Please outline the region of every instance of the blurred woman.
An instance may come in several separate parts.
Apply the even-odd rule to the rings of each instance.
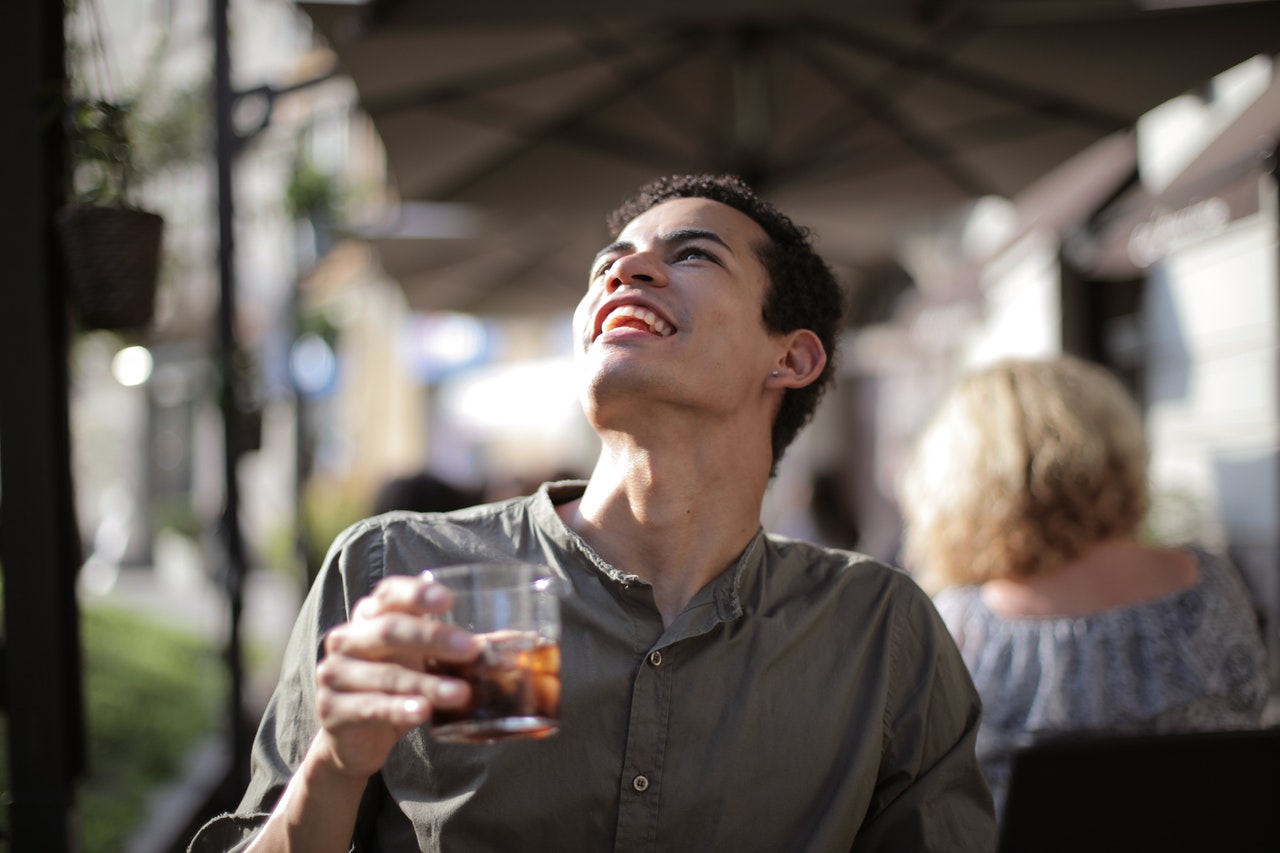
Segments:
[[[930,593],[962,652],[985,706],[977,750],[1001,815],[1012,752],[1033,740],[1079,731],[1129,733],[1255,727],[1268,691],[1265,656],[1257,613],[1234,567],[1200,547],[1161,547],[1142,540],[1141,527],[1148,509],[1147,451],[1139,409],[1120,383],[1101,367],[1067,356],[1053,360],[1008,360],[961,379],[927,426],[901,481],[901,502],[906,525],[903,560]]]

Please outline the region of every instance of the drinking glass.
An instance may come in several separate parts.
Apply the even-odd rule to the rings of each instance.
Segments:
[[[545,566],[515,561],[464,564],[431,570],[432,578],[449,589],[455,599],[451,610],[440,618],[479,636],[483,648],[477,660],[462,664],[431,661],[430,671],[466,680],[471,686],[471,699],[464,708],[434,708],[430,728],[433,738],[445,742],[482,743],[515,738],[542,738],[558,732],[560,696],[560,600],[566,584]]]

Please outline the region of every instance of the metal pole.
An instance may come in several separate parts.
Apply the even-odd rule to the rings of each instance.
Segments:
[[[4,133],[0,135],[0,186],[5,187],[6,203],[0,207],[0,257],[4,258],[6,282],[0,288],[0,514],[0,559],[4,572],[3,700],[7,719],[11,797],[7,817],[8,841],[14,850],[70,851],[77,848],[74,829],[74,783],[86,764],[78,614],[74,585],[80,561],[80,542],[74,513],[68,410],[68,321],[65,278],[54,232],[54,211],[65,196],[66,143],[58,117],[65,81],[62,3],[0,3],[0,76],[9,94]]]
[[[217,320],[219,368],[221,379],[220,399],[224,430],[224,504],[220,521],[220,529],[224,546],[224,580],[230,619],[226,655],[230,679],[229,725],[232,754],[232,778],[242,785],[247,782],[250,737],[243,707],[244,669],[240,633],[244,580],[248,570],[239,518],[239,495],[237,469],[241,448],[238,426],[235,317],[236,313],[236,289],[234,259],[234,208],[232,170],[239,143],[232,122],[233,93],[231,87],[228,15],[228,0],[212,0],[215,53],[214,57],[216,138],[219,290],[220,300]]]

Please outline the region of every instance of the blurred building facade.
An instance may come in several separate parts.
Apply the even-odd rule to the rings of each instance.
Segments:
[[[862,443],[855,466],[878,474],[854,500],[864,515],[891,520],[896,517],[891,472],[945,388],[960,372],[1004,356],[1044,356],[1067,351],[1106,364],[1122,377],[1143,405],[1152,453],[1152,534],[1170,542],[1198,541],[1226,551],[1246,576],[1268,636],[1274,684],[1280,689],[1280,411],[1276,354],[1280,347],[1279,277],[1280,221],[1275,168],[1276,143],[1280,136],[1280,81],[1270,58],[1257,57],[1145,115],[1135,131],[1104,140],[1013,200],[982,199],[949,229],[904,239],[900,255],[914,282],[887,321],[864,327],[846,365],[846,391],[852,395],[851,431]]]

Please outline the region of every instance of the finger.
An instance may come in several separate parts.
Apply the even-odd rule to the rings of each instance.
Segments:
[[[400,612],[418,614],[436,614],[445,612],[452,604],[452,596],[446,586],[432,582],[429,571],[418,576],[396,575],[385,578],[377,584],[372,592],[358,601],[353,612],[353,618],[371,618],[390,612]]]
[[[404,730],[421,724],[430,718],[432,705],[426,698],[376,693],[344,693],[332,691],[321,691],[317,697],[317,711],[324,728],[334,732],[357,725],[381,724]]]
[[[429,658],[462,663],[475,658],[480,651],[480,641],[473,635],[460,628],[433,619],[399,613],[386,613],[376,618],[356,620],[331,628],[325,640],[326,655],[340,655],[368,660],[422,660]]]
[[[438,707],[460,707],[469,698],[470,688],[465,681],[421,672],[392,663],[371,662],[339,657],[322,661],[317,668],[316,680],[320,689],[342,693],[377,693],[421,698]]]

